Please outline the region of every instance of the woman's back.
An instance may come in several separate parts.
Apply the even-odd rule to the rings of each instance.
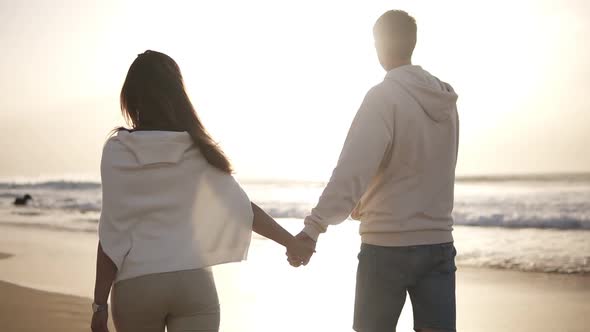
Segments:
[[[153,131],[120,132],[106,143],[101,164],[103,191],[103,209],[100,222],[99,233],[103,249],[118,268],[117,281],[147,274],[193,269],[226,262],[245,259],[252,229],[252,209],[247,196],[231,176],[211,166],[195,146],[189,134],[185,132]]]

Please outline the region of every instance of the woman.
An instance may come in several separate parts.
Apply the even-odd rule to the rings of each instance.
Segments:
[[[113,292],[111,297],[113,320],[118,331],[167,331],[219,331],[219,305],[215,285],[210,266],[245,259],[253,231],[286,247],[290,255],[301,257],[309,256],[313,250],[298,241],[255,204],[251,203],[231,175],[232,169],[229,161],[207,132],[198,117],[186,93],[181,73],[177,64],[167,55],[149,50],[138,56],[129,69],[120,97],[122,114],[133,129],[120,128],[105,144],[101,165],[103,204],[99,226],[99,241],[97,253],[97,266],[92,323],[92,331],[107,331],[108,310],[107,301],[111,287]]]

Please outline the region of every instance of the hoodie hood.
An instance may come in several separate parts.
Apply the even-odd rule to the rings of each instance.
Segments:
[[[189,149],[193,147],[193,141],[190,135],[186,132],[158,131],[137,131],[133,132],[123,131],[119,131],[116,138],[119,141],[134,154],[139,164],[143,166],[152,164],[163,163],[178,163],[182,158],[185,152]]]
[[[437,78],[421,68],[421,66],[407,65],[399,67],[393,69],[387,73],[385,79],[396,81],[408,94],[412,96],[422,109],[433,121],[438,122],[445,121],[456,108],[456,103],[458,96],[449,84],[441,81]]]

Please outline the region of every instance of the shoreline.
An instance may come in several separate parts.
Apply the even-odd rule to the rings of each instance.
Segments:
[[[354,271],[356,267],[355,249],[336,248],[332,238],[345,236],[341,234],[325,238],[327,245],[313,263],[302,269],[293,269],[284,264],[284,252],[272,242],[254,239],[249,260],[238,264],[229,264],[214,268],[222,309],[222,332],[273,331],[279,326],[282,331],[308,331],[312,332],[351,331],[352,305],[354,298]],[[96,234],[74,233],[7,226],[0,226],[0,293],[3,299],[0,303],[0,324],[8,330],[31,331],[43,330],[54,331],[73,331],[88,330],[91,314],[90,306],[93,286],[96,243]],[[470,332],[513,331],[587,331],[590,319],[590,275],[511,271],[507,270],[459,266],[457,274],[457,314],[458,330]],[[406,304],[398,325],[398,331],[410,331],[412,326],[411,308]],[[289,321],[294,311],[304,316],[305,320]],[[311,303],[303,291],[315,297]],[[304,308],[305,313],[297,312]]]

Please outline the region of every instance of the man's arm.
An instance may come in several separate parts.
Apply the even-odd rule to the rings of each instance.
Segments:
[[[370,90],[365,97],[362,104],[353,121],[343,147],[336,167],[316,206],[305,219],[305,227],[298,237],[303,240],[306,234],[312,241],[317,241],[319,234],[325,232],[328,226],[338,224],[346,219],[359,201],[377,172],[382,162],[384,155],[392,143],[393,137],[393,106],[387,104],[385,97],[377,87]]]

